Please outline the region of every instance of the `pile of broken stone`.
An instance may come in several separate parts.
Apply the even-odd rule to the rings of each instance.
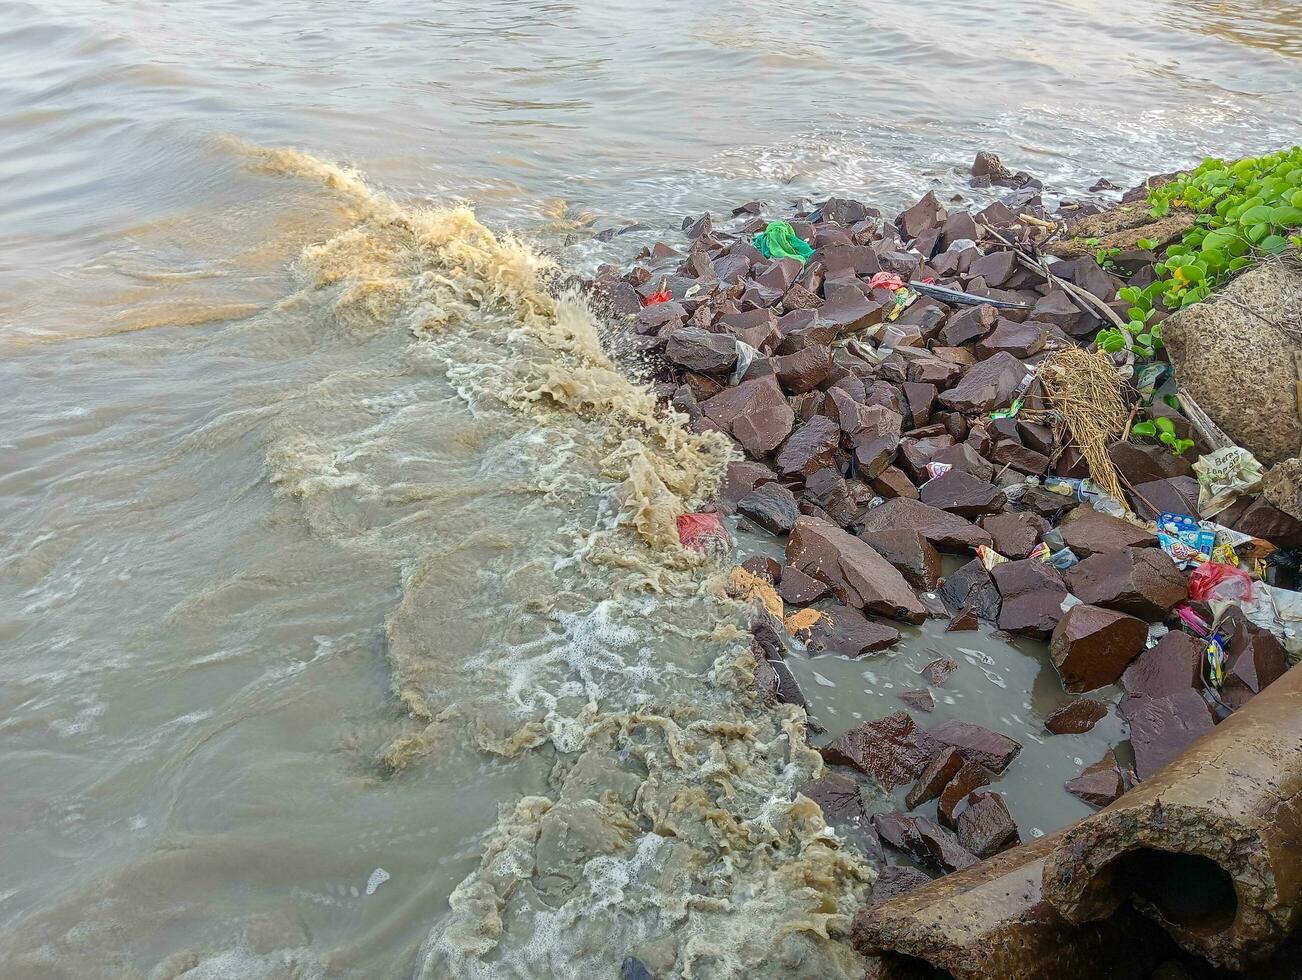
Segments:
[[[835,198],[799,209],[789,223],[814,252],[809,259],[767,259],[751,240],[768,226],[760,203],[743,204],[721,228],[709,214],[684,221],[684,248],[657,243],[629,273],[604,265],[588,286],[621,333],[614,346],[654,366],[656,391],[698,430],[717,430],[733,438],[745,460],[731,464],[716,507],[786,540],[785,563],[761,555],[746,560],[734,582],[765,594],[756,626],[757,681],[785,701],[804,702],[785,660],[792,637],[810,654],[869,655],[901,639],[891,621],[915,624],[939,615],[957,632],[986,621],[1003,634],[1044,640],[1066,693],[1084,695],[1120,683],[1119,714],[1129,725],[1133,770],[1112,752],[1066,781],[1066,791],[1100,807],[1155,771],[1288,669],[1285,652],[1272,634],[1234,613],[1224,683],[1217,692],[1204,681],[1205,643],[1183,629],[1175,608],[1188,603],[1187,576],[1158,545],[1151,522],[1162,512],[1196,514],[1198,487],[1189,462],[1159,446],[1117,441],[1108,454],[1127,488],[1134,521],[1111,515],[1035,482],[1046,477],[1089,478],[1085,462],[1060,428],[1015,415],[991,418],[1019,398],[1028,409],[1050,407],[1038,379],[1023,387],[1038,365],[1065,345],[1089,346],[1103,321],[1016,258],[1009,242],[1060,255],[1052,271],[1126,315],[1118,278],[1098,264],[1091,249],[1065,247],[1072,223],[1103,208],[1097,202],[1046,209],[1035,181],[1009,173],[983,154],[976,183],[1021,187],[975,214],[927,194],[892,223],[861,202]],[[1006,735],[953,719],[924,730],[905,710],[841,733],[820,749],[830,770],[803,790],[878,856],[883,842],[937,873],[956,871],[1015,844],[1020,834],[994,784],[1022,749]],[[1216,520],[1279,548],[1302,548],[1302,522],[1251,495]],[[1109,704],[1083,695],[1067,700],[1045,722],[1059,736],[1088,732],[1109,711]],[[959,291],[964,302],[919,296],[896,316],[898,291],[871,283],[882,272]],[[924,669],[926,686],[903,695],[908,706],[926,713],[957,663],[939,658]],[[866,815],[857,781],[866,777],[887,793],[909,787],[900,812]],[[1152,282],[1155,253],[1133,247],[1113,259],[1132,284]],[[884,868],[874,901],[928,880],[914,867]],[[1031,553],[1048,535],[1080,561],[1063,571]],[[1198,438],[1181,413],[1156,402],[1183,437]],[[970,559],[942,577],[942,554]],[[879,349],[887,326],[895,327],[893,350]],[[667,291],[673,298],[644,306],[648,297]],[[973,556],[989,548],[1004,562]]]

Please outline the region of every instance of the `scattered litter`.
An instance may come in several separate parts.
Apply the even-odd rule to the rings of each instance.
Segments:
[[[1238,447],[1229,447],[1202,456],[1192,466],[1198,477],[1200,491],[1198,505],[1201,517],[1212,517],[1229,507],[1240,495],[1260,490],[1263,473],[1261,465],[1249,450]]]
[[[1215,532],[1202,526],[1190,516],[1165,512],[1160,515],[1157,534],[1160,546],[1180,569],[1184,569],[1211,561],[1216,542]]]
[[[1010,560],[999,553],[992,548],[984,545],[977,546],[976,552],[978,557],[987,571],[991,569],[996,565],[1008,562]]]
[[[642,303],[643,307],[647,307],[671,301],[672,299],[672,293],[667,287],[667,277],[662,276],[657,291],[644,299]]]
[[[765,230],[754,237],[752,245],[768,259],[794,258],[805,264],[814,252],[813,248],[797,236],[791,224],[785,221],[770,221]]]
[[[875,274],[869,279],[868,286],[869,290],[878,289],[888,289],[894,292],[904,288],[904,283],[900,276],[894,273],[886,271],[882,271]]]
[[[732,551],[731,539],[719,513],[710,512],[678,515],[676,524],[681,544],[686,548],[708,555],[715,554],[726,555]]]
[[[952,469],[952,464],[936,462],[930,462],[925,465],[925,470],[929,477],[934,479],[943,475]]]

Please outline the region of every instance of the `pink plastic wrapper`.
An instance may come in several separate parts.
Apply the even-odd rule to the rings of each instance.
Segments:
[[[677,519],[677,529],[681,544],[686,548],[705,554],[727,554],[731,552],[732,546],[731,538],[718,513],[681,514]]]
[[[869,289],[885,288],[894,291],[901,289],[904,285],[903,281],[897,274],[883,271],[873,275],[869,282]]]
[[[1253,596],[1253,579],[1246,571],[1232,566],[1207,561],[1193,570],[1189,577],[1189,594],[1192,599],[1203,602],[1220,601],[1234,602],[1240,600],[1250,600]]]

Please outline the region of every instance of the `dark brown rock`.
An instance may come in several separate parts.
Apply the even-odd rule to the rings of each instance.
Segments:
[[[987,303],[974,307],[970,307],[950,316],[939,332],[939,339],[945,347],[962,348],[986,336],[994,327],[999,317],[997,308]]]
[[[667,360],[684,368],[709,374],[719,374],[730,370],[737,360],[737,341],[732,337],[692,327],[685,327],[674,332],[667,342],[665,354]]]
[[[958,669],[958,663],[950,658],[938,658],[926,664],[921,673],[932,685],[943,686],[948,676]]]
[[[973,791],[992,782],[993,774],[979,763],[965,762],[963,766],[942,791],[938,801],[937,812],[941,822],[950,827],[956,826],[959,811]]]
[[[946,209],[939,201],[934,192],[928,191],[917,203],[900,215],[897,223],[903,233],[910,239],[917,237],[925,232],[933,230],[944,224],[948,217]]]
[[[913,867],[893,865],[881,868],[874,884],[870,904],[877,904],[906,893],[932,880],[926,873]]]
[[[1228,651],[1228,663],[1221,691],[1222,698],[1227,705],[1237,710],[1263,689],[1283,675],[1288,668],[1287,654],[1283,647],[1269,631],[1257,627],[1243,620],[1238,625],[1231,638]]]
[[[1205,644],[1186,633],[1173,631],[1165,635],[1152,647],[1143,651],[1123,672],[1120,683],[1125,693],[1159,698],[1201,688]]]
[[[974,350],[979,358],[986,359],[1001,351],[1020,359],[1031,357],[1045,348],[1050,336],[1050,329],[1047,325],[1033,321],[1017,322],[1001,318],[992,332],[976,343]]]
[[[933,384],[906,382],[900,386],[913,418],[913,424],[915,428],[927,425],[937,396],[937,387]]]
[[[939,797],[943,790],[964,765],[964,761],[960,753],[950,746],[937,754],[919,776],[917,780],[906,796],[905,803],[910,810]]]
[[[1117,610],[1151,620],[1163,618],[1169,611],[1188,597],[1187,577],[1160,548],[1129,548],[1121,551],[1102,552],[1084,559],[1064,573],[1069,590],[1085,603]]]
[[[1185,514],[1196,514],[1198,510],[1199,486],[1195,478],[1187,475],[1137,484],[1127,492],[1127,497],[1136,514],[1145,520],[1157,521],[1162,513]]]
[[[969,474],[979,480],[989,483],[994,479],[994,467],[982,455],[972,443],[963,443],[943,448],[933,458],[933,462],[945,464]],[[951,417],[961,417],[954,413],[950,413]]]
[[[974,559],[952,573],[946,578],[940,591],[940,596],[950,614],[956,614],[963,610],[969,610],[982,619],[992,622],[998,621],[1001,603],[1000,596],[992,578],[979,559]]]
[[[860,538],[900,571],[910,585],[928,591],[934,590],[940,582],[941,558],[935,548],[917,531],[905,528],[861,533]]]
[[[967,807],[958,815],[957,834],[959,845],[980,859],[988,858],[1013,845],[1018,839],[1018,830],[1000,794],[992,792],[974,792],[969,797]]]
[[[1026,374],[1026,368],[1018,359],[1005,352],[1000,352],[968,369],[957,386],[939,395],[938,401],[945,407],[971,415],[980,415],[1010,404],[1013,396]]]
[[[841,430],[838,424],[823,416],[814,416],[795,430],[779,449],[774,460],[775,468],[781,477],[794,477],[809,476],[819,470],[835,465],[835,453],[840,444]]]
[[[1108,452],[1109,458],[1128,484],[1134,486],[1180,476],[1190,477],[1194,475],[1189,460],[1182,457],[1177,457],[1163,446],[1151,444],[1139,444],[1127,441],[1117,441],[1110,446]]]
[[[998,287],[1004,285],[1012,276],[1017,266],[1015,253],[1009,250],[992,251],[973,260],[969,266],[967,274],[971,278],[982,277],[989,287]]]
[[[1114,752],[1110,749],[1101,760],[1086,768],[1079,776],[1067,781],[1065,788],[1072,795],[1093,806],[1101,808],[1110,804],[1125,792],[1127,786],[1125,777],[1118,763]]]
[[[965,631],[972,631],[978,629],[979,619],[972,607],[967,607],[954,614],[946,627],[946,632]]]
[[[1054,735],[1073,734],[1082,734],[1089,731],[1101,720],[1107,716],[1108,706],[1103,702],[1089,698],[1080,698],[1063,702],[1046,717],[1044,727]]]
[[[735,387],[725,389],[719,394],[702,403],[701,408],[706,416],[735,438],[750,455],[761,458],[771,452],[790,435],[795,416],[777,382],[775,377],[770,375],[743,382]]]
[[[928,733],[936,743],[957,749],[966,761],[979,764],[996,773],[1003,772],[1022,748],[1021,744],[1009,737],[974,724],[952,719],[933,727]]]
[[[1143,621],[1119,612],[1085,604],[1073,607],[1064,615],[1053,632],[1050,651],[1066,692],[1077,693],[1094,690],[1115,682],[1129,663],[1144,649],[1148,631]]]
[[[871,479],[871,484],[874,491],[885,499],[890,499],[896,497],[903,497],[907,499],[917,499],[919,494],[918,490],[905,474],[898,468],[894,466],[888,466],[875,477]]]
[[[737,512],[771,533],[780,535],[789,533],[800,515],[795,497],[790,490],[778,483],[770,482],[759,486],[737,503]]]
[[[811,626],[800,628],[795,635],[811,654],[831,654],[857,658],[893,645],[899,640],[899,632],[888,625],[868,619],[854,609],[839,605],[825,609]]]
[[[797,791],[818,803],[828,824],[843,829],[863,846],[868,857],[875,862],[882,862],[883,856],[880,842],[864,807],[858,782],[844,773],[828,772],[821,777],[807,782]]]
[[[782,565],[775,559],[766,555],[756,555],[746,558],[740,566],[751,574],[764,579],[771,583],[775,583],[779,580],[782,570]]]
[[[855,473],[860,479],[873,481],[889,468],[896,458],[900,442],[899,435],[887,434],[878,436],[864,435],[856,437],[854,451]]]
[[[827,378],[831,370],[832,362],[831,349],[825,346],[813,344],[795,353],[773,358],[774,371],[783,390],[790,394],[798,394],[813,390]]]
[[[1038,639],[1047,639],[1063,616],[1061,604],[1068,593],[1059,573],[1054,567],[1036,559],[1023,559],[996,565],[990,574],[1000,592],[1001,604],[997,621],[1000,629],[1012,634],[1032,636]]]
[[[787,546],[787,563],[829,585],[841,601],[853,607],[914,623],[926,620],[927,612],[898,571],[866,543],[839,529],[809,518],[800,518],[791,532]]]
[[[970,519],[1001,510],[1006,502],[1003,492],[993,485],[959,469],[952,469],[942,475],[929,481],[920,488],[920,498],[923,503]]]
[[[1027,513],[1006,512],[982,517],[979,525],[992,536],[994,549],[1007,558],[1016,559],[1026,557],[1039,542],[1041,535],[1050,528],[1049,523],[1038,515]]]
[[[873,778],[884,790],[889,791],[916,780],[940,748],[913,720],[907,712],[898,711],[883,718],[860,726],[844,734],[819,750],[825,760],[833,764],[850,766]]]
[[[1131,548],[1146,548],[1155,547],[1157,543],[1155,535],[1145,529],[1102,513],[1087,505],[1075,508],[1063,518],[1059,525],[1065,544],[1079,557],[1083,559],[1097,553],[1122,551]]]
[[[864,533],[891,529],[908,529],[918,531],[940,551],[962,553],[981,545],[989,545],[991,540],[988,534],[970,522],[956,515],[929,506],[919,501],[897,496],[870,510],[862,519]]]
[[[947,872],[954,872],[978,863],[978,859],[963,847],[953,833],[927,817],[915,817],[915,831],[922,842],[923,852],[917,856],[921,861]]]
[[[1134,751],[1136,773],[1141,780],[1149,778],[1215,725],[1211,708],[1197,691],[1187,690],[1162,698],[1151,698],[1145,695],[1127,695],[1119,702],[1118,713],[1129,724],[1131,745]]]
[[[929,690],[925,689],[915,689],[902,692],[896,696],[909,707],[929,714],[934,708],[935,704],[934,699]]]
[[[777,588],[779,596],[788,604],[798,606],[806,606],[825,598],[830,592],[829,587],[824,583],[814,579],[797,569],[785,565],[782,569]]]
[[[802,498],[831,516],[835,523],[844,527],[853,519],[856,507],[850,499],[848,482],[834,469],[828,468],[817,471],[806,478]]]

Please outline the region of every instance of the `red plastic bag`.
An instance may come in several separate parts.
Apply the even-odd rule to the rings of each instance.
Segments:
[[[645,307],[672,301],[672,293],[668,290],[661,290],[644,299],[642,305]]]
[[[732,544],[729,534],[719,513],[696,513],[679,515],[677,519],[677,529],[681,543],[684,547],[706,554],[718,553],[727,554],[731,552]]]
[[[1241,600],[1250,600],[1253,596],[1253,579],[1247,572],[1239,568],[1215,562],[1206,562],[1193,570],[1188,579],[1189,594],[1192,599],[1203,602],[1220,601],[1235,602]]]
[[[869,282],[869,289],[885,288],[894,291],[901,289],[904,284],[901,278],[897,274],[890,272],[882,271],[872,276]]]

